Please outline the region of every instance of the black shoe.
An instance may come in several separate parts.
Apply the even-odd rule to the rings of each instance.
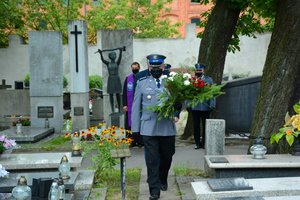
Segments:
[[[151,195],[149,198],[149,200],[157,200],[161,197],[158,195]]]
[[[160,186],[161,191],[167,191],[168,187],[168,184],[161,184],[161,188]]]
[[[193,148],[197,150],[198,149],[200,149],[200,146],[197,145]]]

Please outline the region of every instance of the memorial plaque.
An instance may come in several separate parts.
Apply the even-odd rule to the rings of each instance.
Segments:
[[[53,118],[54,116],[54,110],[53,106],[38,106],[38,110],[37,108],[38,114],[38,118]]]
[[[84,114],[84,108],[82,107],[74,107],[74,116],[83,116]]]
[[[243,190],[252,190],[253,188],[253,187],[249,185],[248,181],[243,178],[225,178],[223,179],[212,179],[207,181],[208,184],[212,191],[216,192],[217,191],[226,191]]]
[[[208,159],[213,163],[229,163],[229,161],[224,157],[212,157]]]

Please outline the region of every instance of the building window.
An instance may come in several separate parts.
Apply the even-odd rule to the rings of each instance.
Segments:
[[[191,18],[191,23],[195,23],[197,27],[198,26],[200,25],[200,18]]]
[[[200,0],[191,0],[191,3],[200,3]]]

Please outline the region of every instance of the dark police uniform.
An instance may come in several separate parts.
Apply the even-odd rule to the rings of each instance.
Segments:
[[[132,132],[140,132],[143,138],[146,164],[147,168],[147,181],[149,186],[150,198],[152,200],[158,199],[160,195],[160,190],[167,191],[167,180],[168,174],[172,161],[172,157],[175,152],[175,141],[176,129],[173,120],[165,118],[158,120],[156,112],[155,113],[147,108],[157,105],[159,102],[159,96],[162,92],[164,88],[164,83],[162,79],[159,87],[158,88],[157,79],[152,76],[145,77],[139,80],[136,87],[132,112]],[[163,64],[165,58],[164,56],[155,54],[147,57],[149,65],[153,67],[158,67]]]

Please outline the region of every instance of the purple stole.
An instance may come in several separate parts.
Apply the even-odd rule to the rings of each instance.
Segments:
[[[127,99],[128,115],[127,119],[128,121],[128,126],[131,127],[131,118],[132,108],[134,87],[134,76],[135,75],[131,74],[127,76],[127,81],[126,85],[127,83],[126,90]]]

